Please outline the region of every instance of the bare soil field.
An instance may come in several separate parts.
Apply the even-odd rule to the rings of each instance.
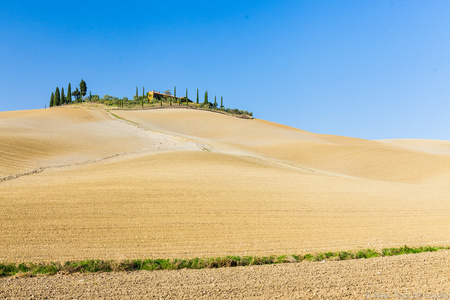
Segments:
[[[392,139],[390,140],[378,140],[381,142],[403,148],[410,149],[427,153],[445,155],[450,155],[450,141],[430,140],[405,139]]]
[[[97,259],[168,258],[212,257],[227,255],[275,255],[402,246],[450,245],[450,156],[447,152],[448,141],[372,141],[345,137],[316,134],[257,119],[249,120],[203,111],[175,109],[135,111],[114,110],[113,115],[104,110],[72,107],[57,107],[45,110],[0,112],[0,261],[10,262]],[[150,273],[141,272],[134,274],[109,274],[118,280],[133,280],[134,276],[162,276],[165,272]],[[303,268],[307,263],[273,267],[247,268],[257,273],[286,268]],[[448,252],[439,252],[437,261],[448,259]],[[228,270],[199,270],[199,274],[210,272],[235,272]],[[407,255],[414,265],[419,255]],[[47,280],[51,279],[31,278],[19,280]],[[317,266],[330,265],[339,262],[328,262]],[[441,271],[450,275],[448,266]],[[383,263],[385,258],[372,261]],[[360,262],[344,262],[351,264],[364,264]],[[348,274],[344,267],[341,274]]]

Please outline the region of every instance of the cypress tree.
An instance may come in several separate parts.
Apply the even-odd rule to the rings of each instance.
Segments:
[[[136,99],[138,96],[138,86],[136,86]]]
[[[204,104],[206,105],[208,102],[208,93],[206,89],[204,99]]]
[[[180,98],[178,98],[178,104],[180,107]]]
[[[197,87],[197,94],[196,99],[196,103],[199,104],[199,91]]]
[[[174,86],[174,97],[176,97],[176,86]]]
[[[54,93],[52,92],[50,100],[49,107],[53,107],[54,105]]]
[[[70,103],[72,102],[71,97],[72,96],[71,91],[71,85],[69,82],[68,87],[67,95],[66,99],[67,103],[71,104]]]
[[[66,104],[66,100],[64,92],[64,88],[62,86],[61,91],[61,104]]]
[[[224,105],[223,107],[223,96],[221,96],[221,106],[220,106],[223,110]]]
[[[80,93],[83,98],[87,93],[87,87],[86,82],[82,79],[80,83]]]
[[[214,108],[216,108],[217,107],[216,96],[214,98]]]
[[[92,95],[90,90],[89,95],[89,101],[93,100],[92,99]]]
[[[172,97],[169,97],[170,106],[172,106]]]
[[[55,92],[54,103],[56,106],[60,106],[61,105],[60,98],[60,94],[59,87],[57,87]]]
[[[189,105],[188,94],[188,89],[186,89],[186,97],[185,98],[187,107]]]

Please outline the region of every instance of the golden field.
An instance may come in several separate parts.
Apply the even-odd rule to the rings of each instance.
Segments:
[[[204,111],[187,109],[115,110],[110,113],[100,108],[73,106],[30,111],[0,112],[0,261],[59,261],[85,259],[169,258],[210,257],[228,255],[268,255],[401,246],[450,245],[450,141],[401,140],[372,141],[354,138],[317,134],[257,119],[250,120]]]

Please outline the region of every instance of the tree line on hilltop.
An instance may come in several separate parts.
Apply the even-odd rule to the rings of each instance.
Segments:
[[[146,95],[144,86],[142,89],[142,95],[139,95],[139,90],[136,86],[136,93],[132,100],[127,97],[120,98],[108,95],[101,97],[98,95],[93,95],[89,91],[89,97],[85,97],[87,93],[87,86],[85,81],[81,78],[81,82],[74,92],[71,92],[71,84],[68,83],[67,94],[64,93],[64,88],[59,89],[59,87],[51,94],[50,103],[50,107],[82,102],[85,101],[100,103],[110,106],[121,108],[151,107],[158,106],[172,106],[178,104],[178,106],[184,105],[188,106],[190,105],[196,108],[210,109],[236,115],[242,115],[252,117],[252,113],[244,110],[225,108],[223,101],[223,96],[220,97],[220,107],[217,101],[217,96],[214,96],[214,102],[209,102],[209,95],[207,90],[205,91],[203,101],[200,103],[199,93],[199,89],[197,89],[195,102],[188,98],[188,89],[186,89],[185,97],[177,97],[177,93],[176,86],[174,86],[173,95],[170,89],[166,90],[162,93],[155,93],[156,97],[149,97],[150,91]],[[72,97],[74,97],[74,101],[72,101]]]
[[[69,82],[67,90],[67,94],[64,93],[64,88],[61,88],[61,93],[58,86],[55,91],[56,92],[52,92],[49,105],[51,107],[55,106],[59,106],[73,103],[72,99],[72,95],[75,99],[75,102],[81,102],[83,97],[86,95],[87,91],[87,87],[86,83],[82,78],[80,84],[73,93],[72,91],[71,93],[71,85]]]

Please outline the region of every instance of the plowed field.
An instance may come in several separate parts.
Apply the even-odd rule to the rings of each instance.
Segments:
[[[81,107],[58,107],[44,110],[9,112],[0,112],[0,261],[16,262],[29,261],[59,261],[89,259],[174,258],[209,257],[228,255],[257,255],[300,254],[308,252],[403,246],[450,245],[450,154],[448,141],[395,140],[373,141],[345,137],[316,134],[258,119],[248,120],[199,110],[171,109],[132,111],[113,111],[113,115],[104,110]],[[260,270],[276,270],[293,266],[269,267]]]

